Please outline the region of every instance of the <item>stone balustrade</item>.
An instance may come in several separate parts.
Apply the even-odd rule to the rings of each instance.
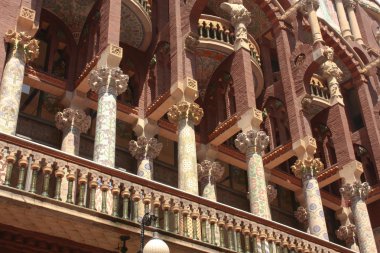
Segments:
[[[144,0],[133,0],[137,3],[145,10],[149,17],[151,17],[151,4],[150,2],[152,1]]]
[[[314,74],[311,79],[310,82],[310,95],[315,96],[328,101],[330,100],[330,93],[329,88],[325,85],[324,84],[324,80],[318,75]]]
[[[158,216],[152,226],[151,230],[159,230],[166,235],[185,237],[190,241],[225,252],[263,253],[268,252],[345,252],[354,252],[348,249],[275,222],[261,218],[246,212],[149,180],[124,172],[100,165],[91,161],[13,136],[0,133],[0,153],[3,169],[0,173],[0,179],[1,189],[6,190],[9,186],[15,194],[21,194],[25,191],[48,198],[60,205],[74,205],[101,213],[111,219],[138,223],[138,210],[142,203],[146,212],[150,212]]]
[[[230,22],[230,21],[226,20],[222,18],[210,15],[202,14],[198,22],[198,33],[201,39],[209,39],[228,44],[232,46],[234,45],[235,39],[234,28]],[[259,46],[255,40],[251,35],[248,35],[250,52],[252,59],[261,65]]]

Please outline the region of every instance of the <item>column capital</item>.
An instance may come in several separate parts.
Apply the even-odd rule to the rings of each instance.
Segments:
[[[114,94],[116,96],[122,93],[126,90],[128,86],[129,76],[123,73],[123,71],[118,67],[111,67],[103,66],[90,72],[89,83],[90,87],[93,91],[98,93],[99,96],[107,92]]]
[[[199,164],[197,165],[198,175],[199,181],[206,180],[207,180],[209,177],[211,182],[215,183],[221,180],[223,176],[225,168],[218,162],[212,162],[208,160],[204,160]]]
[[[358,198],[364,201],[367,197],[371,188],[367,182],[362,183],[358,181],[351,184],[349,183],[345,184],[341,189],[340,187],[340,191],[342,195],[346,200],[350,200],[354,198]]]
[[[294,215],[298,222],[302,223],[303,224],[307,223],[308,219],[308,213],[306,209],[302,206],[299,206],[295,212],[294,211]]]
[[[319,158],[307,158],[303,160],[297,160],[293,166],[291,166],[291,168],[296,177],[304,179],[308,179],[314,177],[316,177],[322,170],[324,165],[320,160]]]
[[[14,55],[19,51],[17,50],[22,50],[25,63],[26,62],[31,61],[38,57],[39,53],[39,42],[33,38],[25,32],[18,32],[14,30],[10,29],[5,33],[4,37],[4,41],[7,43],[11,44],[13,48],[12,54]]]
[[[170,122],[175,123],[176,123],[181,120],[187,118],[192,121],[195,125],[199,124],[204,114],[203,109],[197,104],[184,101],[183,101],[171,106],[169,109],[167,114]]]
[[[346,225],[340,226],[338,230],[336,230],[336,234],[337,238],[341,240],[346,242],[346,244],[351,245],[355,243],[356,233],[356,226],[352,224],[348,224]]]
[[[129,150],[132,155],[133,156],[138,160],[148,159],[150,160],[154,159],[158,156],[162,149],[162,143],[159,143],[156,138],[148,138],[144,136],[141,136],[137,138],[137,141],[133,140],[132,139],[129,143]]]
[[[83,133],[87,132],[91,124],[91,117],[87,115],[86,115],[84,111],[79,109],[65,108],[62,112],[58,112],[55,117],[56,123],[56,127],[61,130],[63,130],[72,126],[73,126],[79,129],[81,133]]]
[[[358,1],[356,0],[343,0],[343,5],[344,3],[345,8],[350,8],[355,9],[357,7],[358,3]]]
[[[239,133],[236,139],[235,140],[235,145],[237,149],[239,149],[240,152],[245,153],[251,149],[253,148],[253,152],[260,154],[265,150],[269,143],[269,137],[264,131],[258,130],[260,131],[254,130],[250,130],[245,133]]]
[[[319,7],[319,1],[317,0],[299,0],[301,1],[300,5],[300,9],[303,14],[308,15],[308,14],[311,10],[315,10],[316,11]]]
[[[268,199],[269,203],[272,203],[277,197],[277,193],[278,195],[277,189],[273,186],[275,185],[269,184],[267,186],[267,191]]]

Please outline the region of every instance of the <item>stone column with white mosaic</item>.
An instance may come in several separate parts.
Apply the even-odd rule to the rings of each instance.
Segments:
[[[364,253],[377,252],[376,244],[369,217],[367,206],[365,202],[366,199],[370,190],[370,187],[367,182],[361,183],[362,182],[346,183],[340,190],[343,197],[349,204],[351,208],[355,225],[358,241],[360,252]]]
[[[116,136],[116,118],[117,108],[116,97],[127,89],[129,77],[123,73],[119,67],[108,67],[104,66],[90,72],[89,84],[92,90],[98,94],[98,107],[96,121],[96,128],[94,150],[94,161],[106,166],[114,167],[115,161],[115,148],[116,144],[115,140]]]
[[[10,49],[8,54],[7,61],[4,68],[2,81],[0,88],[0,131],[4,133],[14,135],[16,132],[20,103],[26,63],[34,59],[38,56],[39,50],[38,42],[25,32],[21,32],[10,30],[4,35],[4,41],[10,45]]]
[[[297,160],[293,166],[291,167],[293,172],[298,178],[302,179],[303,190],[303,194],[305,199],[305,208],[307,212],[308,217],[309,233],[320,238],[325,240],[329,240],[323,207],[318,183],[316,177],[323,168],[323,163],[319,159],[310,157],[303,160]]]
[[[241,152],[246,154],[246,161],[248,165],[247,170],[248,176],[248,180],[249,196],[251,213],[266,219],[271,219],[271,215],[269,206],[269,202],[267,192],[267,188],[264,167],[262,157],[262,153],[269,144],[269,138],[264,131],[252,130],[246,131],[248,132],[238,134],[238,135],[235,141],[235,145]]]
[[[137,141],[131,140],[129,144],[129,150],[133,157],[137,158],[138,164],[137,175],[147,179],[153,180],[153,161],[159,154],[162,148],[162,143],[159,143],[156,138],[150,138],[143,136],[139,136]]]
[[[220,181],[222,178],[225,170],[223,166],[218,162],[212,162],[208,160],[205,160],[198,164],[198,175],[199,181],[201,185],[201,196],[208,199],[213,201],[217,201],[216,194],[216,183]]]
[[[75,155],[79,155],[80,141],[80,134],[87,132],[91,124],[91,117],[87,115],[84,111],[80,109],[66,108],[62,112],[58,112],[55,117],[56,123],[56,127],[63,132],[63,138],[61,148],[62,151]]]
[[[203,109],[197,104],[192,102],[182,101],[170,107],[167,114],[170,122],[178,124],[178,188],[194,195],[198,195],[198,181],[196,149],[195,131],[194,126],[199,124],[203,116]]]

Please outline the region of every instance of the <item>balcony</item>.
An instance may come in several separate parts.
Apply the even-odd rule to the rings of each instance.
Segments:
[[[202,14],[198,22],[199,45],[197,47],[197,57],[202,58],[199,62],[200,62],[197,67],[199,72],[201,72],[204,78],[200,77],[200,86],[204,83],[208,83],[209,79],[219,64],[228,56],[234,52],[234,40],[235,42],[234,28],[228,20],[215,16]],[[252,36],[248,33],[253,74],[257,80],[257,85],[255,88],[256,98],[261,94],[263,87],[263,74],[261,68],[260,52],[258,44]],[[205,64],[202,66],[203,61]]]
[[[137,251],[139,243],[139,220],[140,208],[153,213],[160,218],[147,230],[147,236],[151,236],[153,231],[159,231],[162,239],[166,241],[173,252],[242,252],[267,252],[268,246],[270,252],[339,252],[345,253],[353,251],[275,222],[263,219],[246,212],[190,194],[171,187],[111,168],[34,143],[10,135],[0,134],[0,146],[3,155],[0,173],[0,223],[20,229],[55,235],[60,238],[102,249],[108,252],[114,252],[121,234],[129,234],[132,238],[128,246],[132,253]]]
[[[313,74],[310,81],[309,86],[309,92],[310,94],[305,95],[305,96],[302,101],[302,105],[304,110],[307,114],[307,116],[311,118],[318,114],[321,111],[330,106],[330,92],[325,80],[320,76],[316,74]]]
[[[120,41],[142,51],[146,51],[151,41],[152,37],[151,7],[151,0],[123,0],[121,9],[120,32]]]

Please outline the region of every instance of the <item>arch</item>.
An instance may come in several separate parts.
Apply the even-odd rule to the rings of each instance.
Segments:
[[[356,160],[360,161],[362,163],[363,169],[363,173],[361,176],[361,180],[364,181],[368,182],[370,185],[374,185],[378,183],[379,179],[376,167],[371,154],[370,153],[364,146],[358,144],[354,144],[354,148]]]
[[[321,159],[321,160],[324,164],[327,169],[337,163],[337,157],[335,152],[334,145],[332,137],[332,133],[327,125],[326,125],[322,123],[318,123],[320,124],[315,124],[312,129],[313,135],[316,140],[317,144],[317,148],[315,156]]]

